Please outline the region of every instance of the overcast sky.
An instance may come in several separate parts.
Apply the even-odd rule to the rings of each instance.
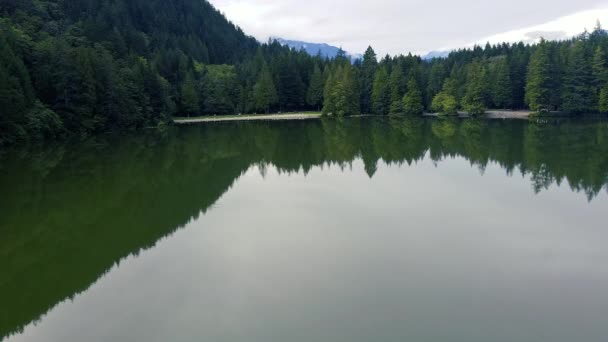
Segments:
[[[585,28],[592,29],[597,18],[608,28],[608,0],[515,0],[503,1],[481,0],[381,0],[366,1],[346,0],[209,0],[247,33],[262,41],[271,36],[341,46],[351,53],[362,53],[370,43],[378,54],[425,53],[429,51],[462,47],[478,42],[531,40],[541,36],[549,38],[559,38],[571,36]]]

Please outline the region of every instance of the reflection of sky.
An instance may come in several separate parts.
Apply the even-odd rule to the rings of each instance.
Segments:
[[[210,0],[231,20],[243,28],[245,32],[263,41],[272,36],[318,43],[327,43],[342,47],[351,53],[361,53],[371,44],[379,55],[414,52],[422,54],[432,50],[461,48],[476,42],[494,42],[527,40],[527,33],[536,31],[551,32],[561,31],[570,36],[582,32],[585,27],[591,29],[599,18],[608,27],[608,0],[512,0],[508,1],[450,0],[425,1],[419,0],[388,0],[366,1],[338,0],[331,1],[315,0],[302,1],[298,0]]]
[[[37,325],[31,325],[9,341],[393,341],[600,341],[606,334],[608,269],[604,265],[608,257],[605,211],[608,197],[604,191],[590,204],[584,194],[572,192],[567,185],[555,185],[535,196],[529,180],[516,173],[510,178],[497,164],[490,164],[482,174],[462,158],[444,160],[436,166],[428,158],[414,166],[380,164],[373,180],[368,177],[360,160],[342,169],[336,166],[313,169],[307,176],[279,174],[271,166],[263,179],[253,166],[209,212],[138,256],[123,261],[88,290],[50,311]]]

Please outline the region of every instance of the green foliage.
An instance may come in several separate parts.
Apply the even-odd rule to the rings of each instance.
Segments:
[[[65,1],[43,0],[7,1],[0,9],[0,92],[0,144],[42,139],[73,134],[81,135],[151,126],[171,120],[172,115],[199,115],[308,110],[322,107],[325,114],[348,115],[360,112],[380,114],[399,113],[420,113],[420,106],[451,114],[461,108],[473,114],[480,114],[487,108],[502,108],[569,111],[573,113],[596,112],[601,108],[601,91],[608,82],[608,35],[600,29],[568,41],[556,42],[541,41],[539,45],[500,44],[453,51],[448,57],[425,61],[414,55],[385,56],[380,62],[370,46],[361,60],[351,63],[343,51],[332,60],[293,50],[272,40],[262,45],[231,23],[207,1],[179,0],[170,1],[152,0],[77,0]],[[404,80],[415,81],[418,91],[411,91]]]
[[[207,65],[202,78],[203,98],[203,106],[202,111],[207,114],[234,114],[237,110],[239,106],[239,91],[236,71],[234,66],[230,65]]]
[[[552,67],[549,48],[549,44],[544,40],[542,40],[533,53],[530,59],[530,63],[528,67],[526,90],[526,101],[530,108],[535,111],[546,110],[550,108],[551,102],[551,93],[553,89],[552,74]]]
[[[186,76],[186,78],[181,89],[181,104],[182,112],[188,115],[196,115],[200,107],[199,103],[199,99],[198,92],[193,74],[190,71]]]
[[[511,108],[513,104],[513,100],[511,76],[509,64],[507,58],[502,58],[497,62],[495,63],[491,80],[490,88],[492,91],[492,101],[495,107],[500,108]]]
[[[361,92],[361,109],[363,113],[372,113],[372,92],[375,75],[378,65],[377,58],[376,54],[371,46],[367,48],[367,49],[363,57],[360,76]]]
[[[55,138],[61,134],[63,130],[63,123],[59,116],[54,112],[46,107],[37,100],[33,107],[26,113],[25,117],[26,121],[25,128],[32,139],[41,140]]]
[[[482,115],[485,111],[485,101],[487,85],[485,77],[486,77],[485,69],[483,65],[480,61],[474,61],[469,67],[467,79],[467,87],[465,96],[463,100],[463,109],[472,115]]]
[[[592,61],[592,70],[594,86],[600,89],[608,84],[608,60],[605,53],[603,46],[598,46],[595,51]]]
[[[403,113],[410,115],[418,115],[422,114],[424,109],[423,102],[422,92],[421,92],[417,83],[415,79],[411,78],[408,82],[407,87],[407,91],[405,95],[402,100],[403,106]]]
[[[389,80],[390,102],[389,114],[397,114],[403,112],[402,104],[406,86],[402,68],[398,63],[393,69],[390,75]]]
[[[269,70],[266,64],[264,64],[257,81],[253,89],[253,95],[255,107],[258,110],[268,113],[271,107],[277,103],[279,99]]]
[[[325,102],[323,112],[325,115],[344,116],[360,114],[360,97],[358,85],[358,80],[355,73],[355,69],[348,63],[344,63],[337,67],[335,74],[331,74],[326,85],[325,95]]]
[[[442,91],[436,95],[433,99],[432,104],[432,110],[444,115],[455,114],[457,113],[457,102],[455,97],[444,91]]]
[[[608,113],[608,86],[605,86],[605,87],[601,89],[599,96],[599,104],[598,109],[600,113]]]
[[[592,69],[585,56],[585,47],[583,41],[578,41],[570,48],[564,80],[563,101],[563,110],[570,113],[579,114],[593,111],[596,107],[594,104],[594,90],[593,85]]]
[[[307,104],[315,108],[320,108],[323,102],[323,96],[324,80],[323,75],[318,65],[315,64],[313,73],[311,76],[310,83],[307,94]]]
[[[377,70],[375,74],[372,90],[371,100],[372,102],[372,113],[380,115],[384,115],[389,113],[391,96],[390,92],[389,81],[389,75],[387,70],[385,66],[380,66]]]

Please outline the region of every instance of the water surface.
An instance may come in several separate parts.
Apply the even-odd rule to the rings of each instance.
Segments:
[[[8,152],[0,160],[0,340],[13,341],[489,341],[605,342],[608,331],[608,230],[605,222],[608,214],[608,122],[600,120],[566,120],[543,122],[377,118],[356,118],[340,121],[228,123],[175,128],[163,133],[153,132]]]

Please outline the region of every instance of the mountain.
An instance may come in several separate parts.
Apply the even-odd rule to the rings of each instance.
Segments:
[[[201,80],[203,74],[201,65],[218,64],[236,65],[255,55],[261,44],[228,20],[207,1],[197,0],[32,0],[0,1],[0,101],[0,145],[31,139],[53,138],[70,134],[85,134],[154,126],[180,112],[198,112]]]
[[[451,51],[432,51],[421,57],[424,60],[431,60],[435,58],[445,58],[449,56],[450,52]]]
[[[336,57],[341,48],[324,43],[313,43],[301,41],[284,39],[282,38],[272,38],[275,40],[281,44],[281,45],[288,46],[297,50],[302,50],[302,49],[312,56],[316,56],[319,52],[323,57],[332,58]],[[364,56],[361,54],[355,54],[347,52],[346,51],[346,55],[352,60],[360,59]]]

